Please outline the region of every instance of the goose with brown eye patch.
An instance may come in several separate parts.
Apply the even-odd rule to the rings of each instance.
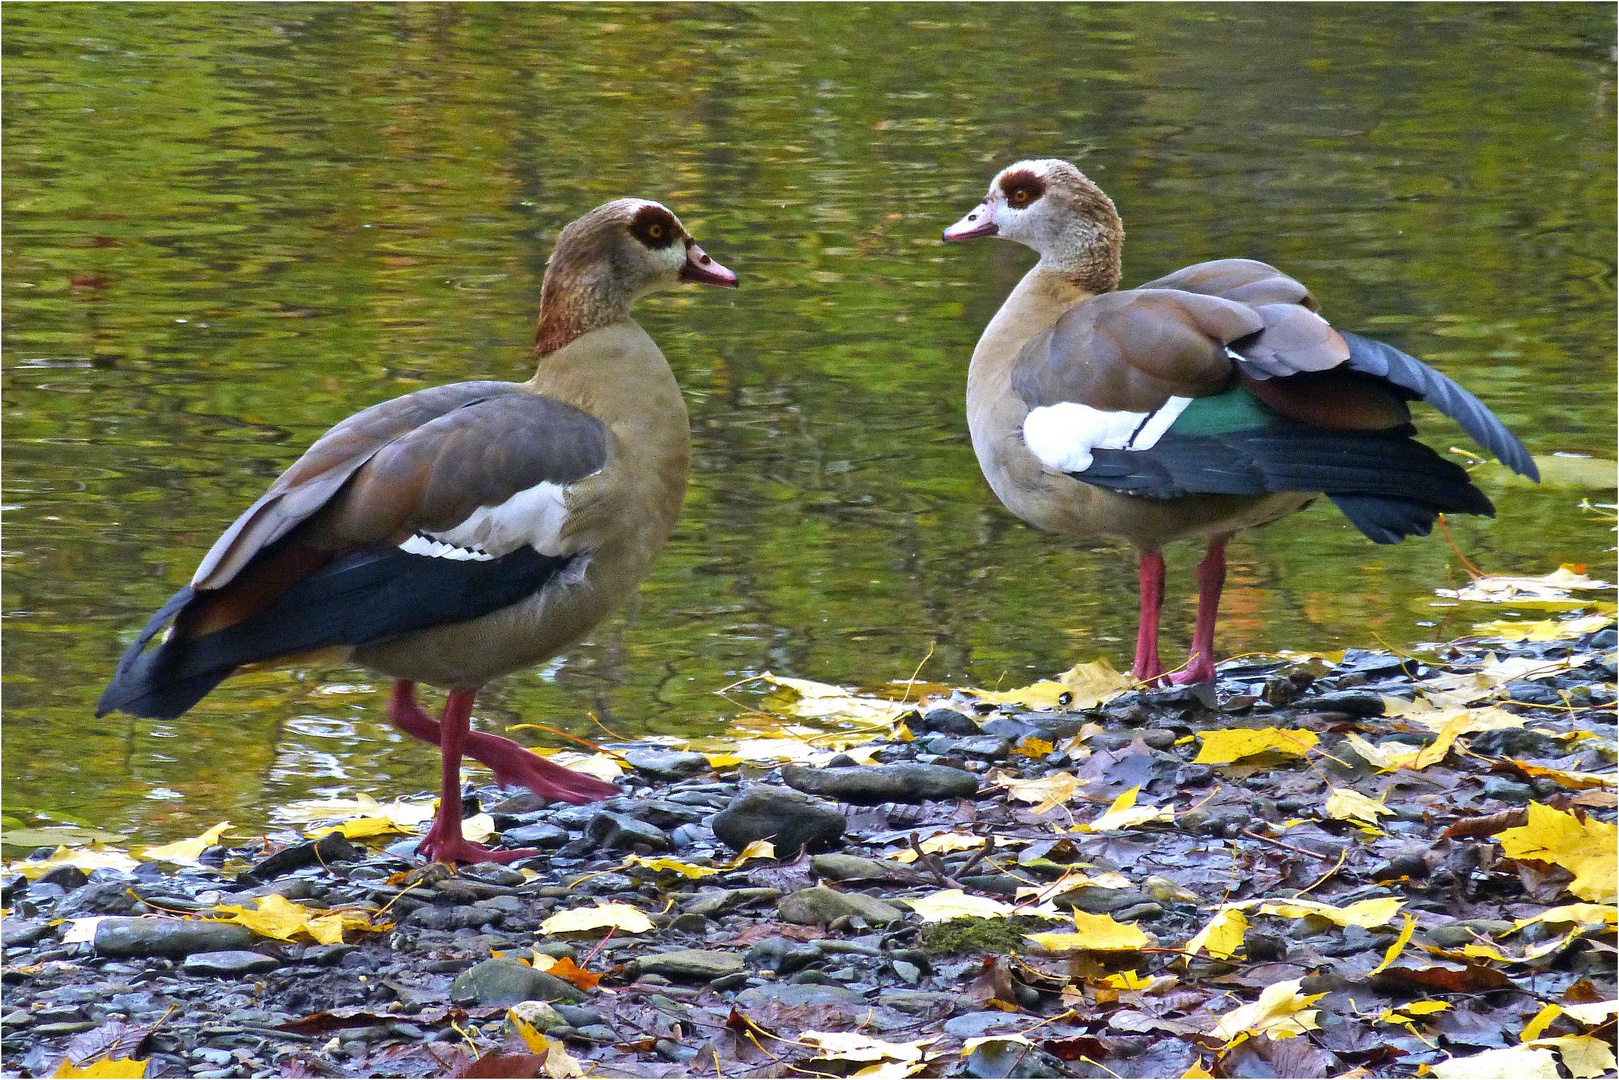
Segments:
[[[1493,515],[1493,505],[1462,468],[1416,440],[1407,401],[1422,400],[1450,416],[1508,467],[1534,480],[1538,467],[1523,445],[1479,400],[1449,378],[1389,345],[1335,329],[1318,315],[1319,303],[1302,284],[1264,263],[1239,258],[1198,263],[1134,289],[1118,290],[1124,231],[1116,206],[1098,186],[1067,161],[1021,161],[996,176],[980,204],[944,232],[946,241],[991,236],[1017,241],[1040,256],[985,330],[968,366],[965,415],[984,476],[1007,509],[1032,525],[1087,541],[1102,536],[1131,543],[1139,552],[1140,620],[1133,674],[1147,684],[1163,677],[1157,634],[1165,580],[1164,545],[1180,540],[1203,540],[1208,553],[1197,571],[1199,598],[1189,663],[1175,683],[1213,680],[1214,635],[1229,536],[1241,529],[1264,525],[1326,495],[1370,541],[1387,544],[1428,533],[1440,512]]]
[[[560,231],[541,286],[535,375],[525,383],[477,381],[431,387],[373,405],[330,430],[223,533],[186,586],[155,614],[124,655],[96,708],[150,718],[177,719],[241,666],[348,661],[394,680],[385,715],[401,732],[435,746],[443,767],[438,811],[417,852],[443,862],[508,862],[540,855],[536,850],[486,848],[464,836],[460,767],[464,754],[485,763],[501,785],[526,787],[543,799],[582,804],[617,794],[615,786],[548,761],[513,741],[470,728],[477,689],[492,679],[535,666],[582,639],[634,591],[674,528],[686,489],[691,437],[682,392],[661,350],[630,315],[637,297],[687,281],[734,288],[738,277],[700,249],[668,208],[643,199],[617,199],[580,217]],[[437,720],[417,703],[417,682],[444,687],[449,696]]]

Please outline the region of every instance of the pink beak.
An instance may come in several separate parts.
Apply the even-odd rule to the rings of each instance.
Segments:
[[[987,203],[982,203],[964,217],[944,230],[942,238],[946,241],[961,241],[975,238],[997,236],[998,230],[991,216],[989,207]]]
[[[729,288],[735,288],[738,283],[737,275],[707,255],[700,246],[689,240],[686,245],[686,261],[679,274],[681,280],[695,282]]]

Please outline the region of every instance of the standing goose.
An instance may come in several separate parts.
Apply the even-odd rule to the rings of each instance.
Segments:
[[[1537,467],[1521,443],[1479,400],[1446,376],[1388,345],[1331,328],[1308,289],[1267,264],[1240,258],[1198,263],[1134,289],[1118,291],[1124,229],[1109,197],[1069,162],[1048,159],[1021,161],[997,174],[981,204],[943,232],[945,241],[997,236],[1023,243],[1041,256],[986,327],[972,355],[967,384],[967,413],[972,442],[984,475],[1006,508],[1034,526],[1080,538],[1103,536],[1130,542],[1139,552],[1140,624],[1133,672],[1142,681],[1161,677],[1157,635],[1165,572],[1161,547],[1176,540],[1205,539],[1208,553],[1198,568],[1199,601],[1190,661],[1177,682],[1212,681],[1214,629],[1225,571],[1224,546],[1234,531],[1271,522],[1326,494],[1372,542],[1389,543],[1428,532],[1441,511],[1493,515],[1495,508],[1461,468],[1415,440],[1406,401],[1420,398],[1447,415],[1514,471],[1538,480]]]
[[[510,740],[469,730],[474,696],[488,680],[538,664],[583,638],[636,588],[674,527],[685,492],[689,460],[689,418],[678,385],[661,351],[629,314],[635,297],[683,280],[733,288],[737,276],[704,254],[671,211],[657,202],[622,198],[593,210],[561,231],[543,281],[536,342],[537,372],[528,382],[465,382],[422,390],[367,408],[328,431],[221,535],[191,580],[154,615],[121,659],[96,711],[166,719],[180,716],[238,668],[249,664],[347,660],[395,680],[386,710],[393,725],[442,749],[442,793],[435,821],[417,851],[440,861],[510,861],[538,854],[527,850],[493,851],[465,839],[461,829],[460,761],[464,752],[490,767],[501,784],[525,786],[544,797],[579,803],[610,796],[614,786],[549,762]],[[416,681],[450,690],[438,722],[414,701]]]

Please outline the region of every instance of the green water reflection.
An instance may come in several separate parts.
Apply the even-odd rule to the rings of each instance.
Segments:
[[[852,684],[908,675],[935,642],[925,677],[985,683],[1049,672],[1100,655],[1124,664],[1134,624],[1133,557],[1111,546],[1088,550],[1024,528],[999,507],[978,474],[963,425],[964,364],[978,333],[1030,258],[1007,244],[944,249],[938,230],[972,204],[997,166],[1024,155],[1075,158],[1116,198],[1129,228],[1125,281],[1138,282],[1199,259],[1239,254],[1273,261],[1311,284],[1337,324],[1386,337],[1462,378],[1541,453],[1614,453],[1614,13],[1608,6],[461,6],[7,5],[4,41],[5,810],[167,836],[219,821],[260,822],[269,804],[327,788],[393,794],[434,785],[436,759],[379,724],[379,695],[356,671],[303,671],[238,678],[181,721],[92,720],[91,707],[127,636],[178,586],[223,525],[325,428],[360,407],[432,383],[527,376],[530,328],[550,237],[575,214],[618,194],[665,198],[744,288],[661,295],[639,312],[686,386],[695,424],[696,473],[681,528],[634,609],[557,663],[492,686],[479,715],[487,726],[533,719],[588,733],[588,711],[619,732],[719,732],[739,709],[712,691],[763,669]],[[1234,544],[1221,647],[1227,652],[1384,641],[1397,646],[1465,633],[1468,614],[1429,607],[1432,589],[1460,578],[1457,560],[1438,539],[1378,549],[1324,505]],[[1455,525],[1461,548],[1489,569],[1540,572],[1562,561],[1610,562],[1611,526],[1576,505],[1606,492],[1490,485],[1501,518]],[[1189,637],[1194,551],[1171,551],[1170,655]],[[1428,413],[1424,430],[1442,448],[1464,438]]]

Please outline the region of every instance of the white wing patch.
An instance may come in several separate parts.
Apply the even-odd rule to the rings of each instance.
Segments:
[[[431,533],[423,532],[401,544],[399,548],[413,553],[455,559],[496,559],[526,544],[543,555],[557,556],[569,553],[561,535],[568,513],[565,501],[566,488],[548,481],[518,492],[500,504],[479,508],[454,528]]]
[[[1073,401],[1032,409],[1024,420],[1023,435],[1027,448],[1048,468],[1061,472],[1082,472],[1092,466],[1094,449],[1146,450],[1153,447],[1193,399],[1188,397],[1170,397],[1162,406],[1151,412],[1104,411]]]

